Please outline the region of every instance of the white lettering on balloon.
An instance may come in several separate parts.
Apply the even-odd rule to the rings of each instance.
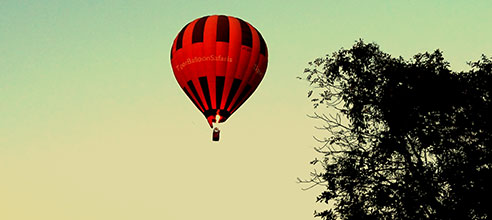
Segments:
[[[209,56],[195,57],[186,59],[185,61],[180,64],[176,65],[175,68],[179,71],[183,70],[186,66],[191,64],[209,61],[229,62],[229,63],[233,61],[234,60],[230,57],[224,57],[220,55],[219,56],[211,55]]]

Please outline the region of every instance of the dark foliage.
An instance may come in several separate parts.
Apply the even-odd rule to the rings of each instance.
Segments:
[[[452,72],[439,49],[432,53],[417,54],[410,60],[395,58],[383,52],[373,43],[366,44],[361,39],[350,49],[344,49],[309,63],[309,67],[305,69],[306,78],[314,89],[308,93],[315,107],[328,107],[326,114],[316,113],[312,117],[322,120],[324,125],[320,128],[329,132],[325,139],[317,139],[322,145],[316,148],[324,158],[310,162],[323,168],[321,172],[312,172],[310,179],[299,181],[327,187],[317,198],[318,202],[327,203],[327,209],[314,214],[323,219],[491,219],[492,157],[492,121],[491,117],[492,61],[484,56],[479,61],[470,63],[471,70],[466,72]]]

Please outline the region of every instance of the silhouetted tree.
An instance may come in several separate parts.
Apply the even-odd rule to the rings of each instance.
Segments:
[[[492,61],[483,55],[480,61],[469,63],[471,69],[466,72],[452,72],[439,49],[432,53],[417,54],[410,60],[395,58],[383,52],[373,43],[366,44],[361,39],[350,49],[344,49],[322,58],[315,59],[304,72],[313,89],[307,93],[315,107],[327,107],[329,113],[315,113],[312,117],[323,121],[322,129],[329,132],[326,138],[316,138],[321,144],[315,149],[323,155],[322,159],[315,159],[310,163],[322,166],[322,171],[313,171],[310,178],[299,181],[326,187],[316,200],[328,204],[327,209],[314,214],[322,219],[486,219],[492,217],[491,189],[492,185],[492,146],[491,142],[492,128],[491,113]]]

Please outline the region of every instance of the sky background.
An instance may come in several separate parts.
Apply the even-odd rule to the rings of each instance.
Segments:
[[[316,196],[323,188],[301,191],[302,185],[296,183],[296,177],[307,177],[312,169],[308,162],[318,156],[312,148],[317,145],[311,135],[320,134],[312,127],[321,123],[305,117],[314,110],[306,97],[307,83],[296,79],[311,60],[340,49],[351,47],[358,38],[378,43],[382,50],[393,55],[409,58],[416,53],[441,49],[454,71],[467,70],[466,62],[478,60],[482,54],[492,56],[492,1],[427,1],[329,1],[264,1],[125,1],[87,0],[83,1],[49,0],[38,1],[0,0],[0,219],[10,220],[25,219],[89,219],[93,220],[160,219],[312,219]],[[269,65],[264,79],[252,97],[222,126],[220,142],[211,142],[211,131],[205,119],[179,87],[173,75],[169,59],[169,52],[173,40],[184,25],[197,18],[215,14],[225,14],[241,18],[256,27],[265,38],[269,51]]]

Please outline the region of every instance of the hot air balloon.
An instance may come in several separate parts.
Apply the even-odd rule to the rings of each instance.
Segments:
[[[171,50],[171,64],[176,80],[185,93],[194,104],[203,114],[212,128],[214,123],[221,123],[226,121],[253,93],[263,78],[267,68],[268,54],[266,43],[258,30],[248,23],[238,18],[222,15],[212,15],[199,18],[189,23],[179,32],[174,41]],[[214,129],[214,140],[218,139],[218,129]]]

